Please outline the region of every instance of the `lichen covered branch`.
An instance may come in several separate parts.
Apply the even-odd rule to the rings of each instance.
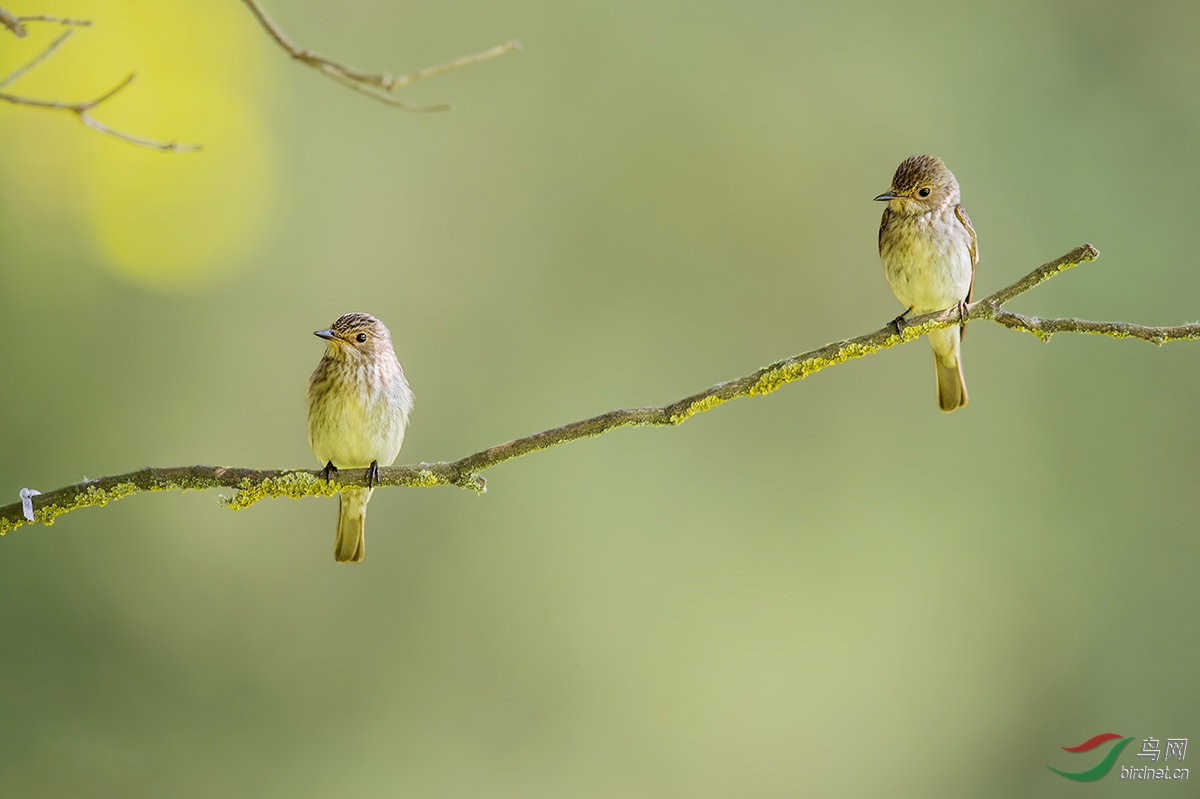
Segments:
[[[679,425],[696,414],[733,399],[769,393],[786,384],[842,362],[856,359],[915,339],[932,330],[962,323],[958,308],[916,317],[899,333],[890,325],[869,334],[838,342],[771,364],[744,377],[723,383],[664,406],[617,410],[497,445],[452,462],[425,463],[380,469],[380,485],[417,487],[447,485],[484,492],[486,484],[481,472],[508,460],[579,439],[596,436],[621,427]],[[132,473],[88,481],[28,498],[33,519],[26,518],[20,501],[0,509],[0,535],[31,521],[49,524],[59,515],[83,506],[98,505],[142,491],[230,488],[237,492],[224,503],[234,509],[243,509],[266,497],[330,496],[343,487],[365,487],[366,470],[342,470],[331,484],[324,481],[317,470],[259,470],[206,466],[160,469],[147,468]],[[1172,327],[1150,327],[1122,322],[1099,322],[1069,318],[1041,319],[1005,311],[1000,305],[1074,266],[1095,260],[1099,253],[1088,244],[1040,267],[1006,288],[965,307],[965,321],[990,320],[1011,329],[1025,331],[1047,340],[1055,333],[1092,333],[1118,338],[1134,338],[1157,344],[1179,340],[1200,339],[1200,322]]]
[[[316,470],[264,470],[211,466],[188,466],[164,468],[147,467],[130,473],[88,480],[50,492],[30,496],[24,501],[0,509],[0,535],[31,521],[51,525],[57,516],[82,507],[97,506],[140,492],[229,488],[237,492],[224,503],[235,510],[247,507],[262,498],[287,496],[294,497],[333,495],[342,487],[365,486],[365,470],[339,472],[336,482],[326,483]],[[483,481],[476,475],[459,478],[446,468],[449,464],[418,465],[381,469],[382,485],[413,486],[448,484],[483,490]],[[26,514],[26,506],[32,514],[32,520]]]
[[[458,58],[440,65],[424,68],[406,75],[394,76],[389,73],[369,73],[340,63],[295,43],[266,12],[258,0],[242,0],[267,34],[292,58],[314,68],[335,81],[380,102],[412,112],[446,111],[451,108],[450,104],[418,105],[405,102],[390,94],[415,82],[497,57],[520,49],[520,42],[514,40],[475,54]]]

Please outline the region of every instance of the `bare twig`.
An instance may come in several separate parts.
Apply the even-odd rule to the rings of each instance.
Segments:
[[[0,25],[2,25],[19,38],[23,38],[27,35],[27,31],[23,25],[20,18],[3,8],[0,8]]]
[[[78,26],[87,27],[93,24],[91,20],[64,17],[55,15],[33,15],[31,16],[22,16],[18,18],[21,22],[43,22],[56,23],[65,26]]]
[[[412,112],[430,112],[450,110],[450,104],[417,105],[403,101],[390,93],[422,80],[499,56],[520,48],[520,42],[512,41],[485,51],[397,77],[387,73],[367,73],[341,64],[295,44],[268,15],[257,0],[242,0],[263,28],[291,57],[317,69],[323,74],[335,81],[380,102]],[[0,92],[0,100],[14,105],[71,112],[89,129],[133,145],[170,152],[190,152],[202,149],[200,145],[158,141],[114,129],[91,115],[92,110],[126,87],[134,79],[132,74],[112,90],[92,100],[73,103],[51,100],[44,100],[8,93]],[[71,26],[91,26],[91,21],[50,15],[18,16],[0,7],[0,23],[20,38],[28,35],[23,23],[34,22],[48,22]],[[68,31],[56,39],[35,58],[0,81],[0,90],[16,81],[53,54],[72,32]]]
[[[57,38],[44,50],[29,62],[15,70],[2,80],[0,80],[0,88],[7,86],[19,78],[42,62],[55,52],[61,44],[67,40],[75,32],[69,29]]]
[[[419,113],[447,111],[453,107],[448,103],[428,105],[418,105],[405,102],[369,85],[354,80],[327,66],[321,66],[320,70],[337,82],[374,99],[384,103],[407,111]]]
[[[45,109],[60,110],[72,113],[86,126],[100,133],[134,145],[171,152],[191,152],[201,150],[200,144],[181,144],[174,142],[162,142],[115,130],[91,116],[91,110],[110,99],[129,85],[136,75],[132,73],[107,92],[92,100],[73,103],[29,98],[0,92],[0,100],[13,104]]]
[[[44,100],[0,92],[0,100],[14,105],[45,109],[66,111],[73,114],[87,127],[102,134],[133,145],[170,152],[192,152],[201,150],[200,144],[179,144],[175,142],[162,142],[117,130],[94,118],[90,112],[128,86],[135,79],[133,73],[107,92],[92,100],[70,103],[53,100]],[[91,26],[91,21],[47,15],[17,17],[0,7],[0,23],[7,27],[20,37],[26,34],[22,22],[52,22],[72,26]],[[74,31],[68,30],[54,40],[37,56],[11,73],[0,82],[0,88],[4,88],[20,78],[47,59],[70,37]]]
[[[387,73],[368,73],[342,64],[296,44],[269,16],[257,0],[242,0],[269,36],[291,57],[314,68],[335,81],[380,102],[413,112],[445,111],[451,108],[450,104],[420,105],[406,103],[388,94],[415,82],[500,56],[521,49],[520,41],[514,40],[478,53],[397,77]]]
[[[17,16],[3,8],[0,8],[0,24],[7,28],[19,38],[24,38],[28,34],[23,24],[29,22],[46,22],[55,23],[66,26],[89,26],[93,23],[89,20],[68,18],[52,15]]]
[[[624,426],[676,426],[696,414],[733,399],[765,394],[833,365],[855,359],[916,339],[929,331],[961,324],[957,308],[913,318],[899,335],[891,324],[877,331],[835,343],[772,364],[742,378],[719,384],[670,404],[657,407],[621,409],[497,445],[452,462],[423,463],[379,469],[379,485],[419,487],[449,484],[482,493],[487,487],[481,472],[508,460],[582,438],[593,437]],[[266,497],[294,497],[333,495],[342,487],[366,487],[366,470],[341,470],[332,484],[324,482],[318,470],[260,470],[206,466],[148,468],[126,474],[91,480],[37,496],[25,491],[22,499],[32,504],[34,521],[50,525],[57,516],[80,507],[99,505],[142,491],[230,488],[237,492],[224,502],[233,509],[243,509]],[[1134,338],[1157,344],[1179,340],[1200,339],[1200,322],[1172,327],[1150,327],[1122,322],[1097,322],[1070,318],[1038,319],[1002,310],[1001,305],[1069,268],[1095,260],[1099,252],[1087,244],[1035,270],[1018,281],[966,307],[966,320],[991,320],[1011,329],[1027,331],[1045,340],[1060,332],[1103,334],[1117,338]],[[0,535],[27,522],[20,502],[0,508]]]

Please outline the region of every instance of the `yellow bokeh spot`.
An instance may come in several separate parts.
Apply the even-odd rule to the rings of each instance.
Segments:
[[[246,261],[267,228],[278,191],[278,172],[263,106],[270,98],[279,55],[240,3],[187,2],[147,3],[136,0],[64,3],[50,10],[44,3],[7,6],[15,14],[53,13],[94,20],[93,28],[80,28],[51,58],[4,91],[25,96],[70,101],[97,97],[134,71],[137,79],[110,101],[96,108],[92,116],[114,129],[163,142],[203,144],[199,153],[167,153],[128,144],[89,130],[69,113],[3,106],[0,141],[10,157],[0,157],[0,175],[8,206],[19,206],[29,224],[55,228],[72,227],[92,240],[100,260],[118,273],[143,285],[176,290],[209,284]],[[7,42],[0,74],[33,57],[64,29],[51,25],[36,25],[27,39]]]

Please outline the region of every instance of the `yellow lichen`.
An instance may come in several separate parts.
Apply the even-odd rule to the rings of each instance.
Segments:
[[[757,382],[747,390],[748,396],[753,396],[770,393],[787,383],[802,378],[834,362],[827,359],[817,358],[812,358],[797,362],[791,362],[770,370],[762,375]]]
[[[431,487],[441,484],[439,478],[431,471],[422,469],[417,471],[416,480],[409,485],[416,487]]]
[[[337,484],[328,483],[320,478],[305,472],[288,472],[275,477],[266,478],[256,483],[247,478],[240,481],[236,488],[237,492],[233,497],[224,499],[224,504],[235,511],[245,509],[264,498],[285,496],[297,499],[308,496],[333,496],[340,490]]]
[[[86,490],[69,498],[45,505],[35,510],[33,522],[26,520],[0,520],[0,536],[25,524],[40,523],[46,526],[53,525],[57,516],[82,507],[95,506],[103,506],[110,502],[138,492],[142,489],[132,483],[118,483],[106,489],[90,485]]]
[[[813,356],[799,361],[788,362],[767,371],[747,391],[748,396],[771,393],[783,385],[808,376],[829,366],[862,357],[876,351],[881,348],[875,345],[852,343],[846,343],[837,350],[832,357]]]
[[[695,414],[709,410],[726,401],[726,400],[714,395],[711,395],[691,403],[683,412],[670,415],[669,421],[673,425],[677,425],[682,423]]]
[[[92,485],[70,497],[56,500],[35,510],[33,522],[23,519],[0,519],[0,535],[34,522],[50,526],[58,516],[81,507],[105,505],[109,502],[141,491],[196,490],[218,487],[213,478],[184,476],[169,480],[159,477],[160,483],[142,488],[132,482],[121,482],[106,488]],[[235,488],[236,494],[229,498],[222,497],[222,503],[234,510],[245,509],[261,499],[272,497],[290,497],[296,499],[311,496],[334,496],[344,487],[336,483],[329,483],[317,476],[303,471],[287,472],[258,480],[243,478]],[[425,487],[439,485],[447,482],[433,471],[423,468],[416,472],[410,486]],[[471,489],[482,491],[482,486],[472,484]]]

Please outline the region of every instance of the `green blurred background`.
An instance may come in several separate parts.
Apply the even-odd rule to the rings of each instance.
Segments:
[[[64,114],[0,107],[0,310],[6,335],[0,411],[0,490],[6,497],[153,464],[311,467],[302,394],[323,347],[311,334],[345,311],[371,311],[389,324],[418,401],[400,463],[446,459],[616,407],[668,402],[788,355],[878,328],[898,312],[876,256],[877,195],[904,156],[931,151],[956,171],[981,241],[977,291],[987,294],[1085,241],[1103,255],[1012,303],[1025,313],[1175,324],[1196,319],[1200,284],[1192,239],[1200,158],[1200,4],[1185,2],[917,3],[651,2],[272,0],[267,8],[298,42],[361,67],[407,71],[521,37],[524,51],[412,87],[405,100],[457,103],[452,114],[418,116],[383,107],[288,61],[237,1],[11,3],[10,11],[88,16],[98,22],[10,91],[71,100],[96,95],[134,69],[139,80],[96,115],[133,133],[205,144],[201,155],[164,155],[99,137]],[[1197,544],[1200,348],[1064,335],[1049,343],[979,322],[964,345],[971,407],[950,417],[937,412],[929,346],[918,341],[697,417],[678,429],[623,430],[514,461],[492,470],[484,498],[453,489],[379,491],[371,504],[365,565],[334,566],[334,502],[273,500],[233,515],[210,493],[142,495],[0,539],[0,794],[17,797],[394,797],[1194,796],[1200,774],[1183,784],[1069,783],[1044,767],[1084,770],[1100,758],[1060,750],[1106,730],[1137,738],[1117,763],[1134,766],[1142,737],[1200,737]],[[59,32],[42,25],[25,40],[0,37],[0,72],[27,60]]]

